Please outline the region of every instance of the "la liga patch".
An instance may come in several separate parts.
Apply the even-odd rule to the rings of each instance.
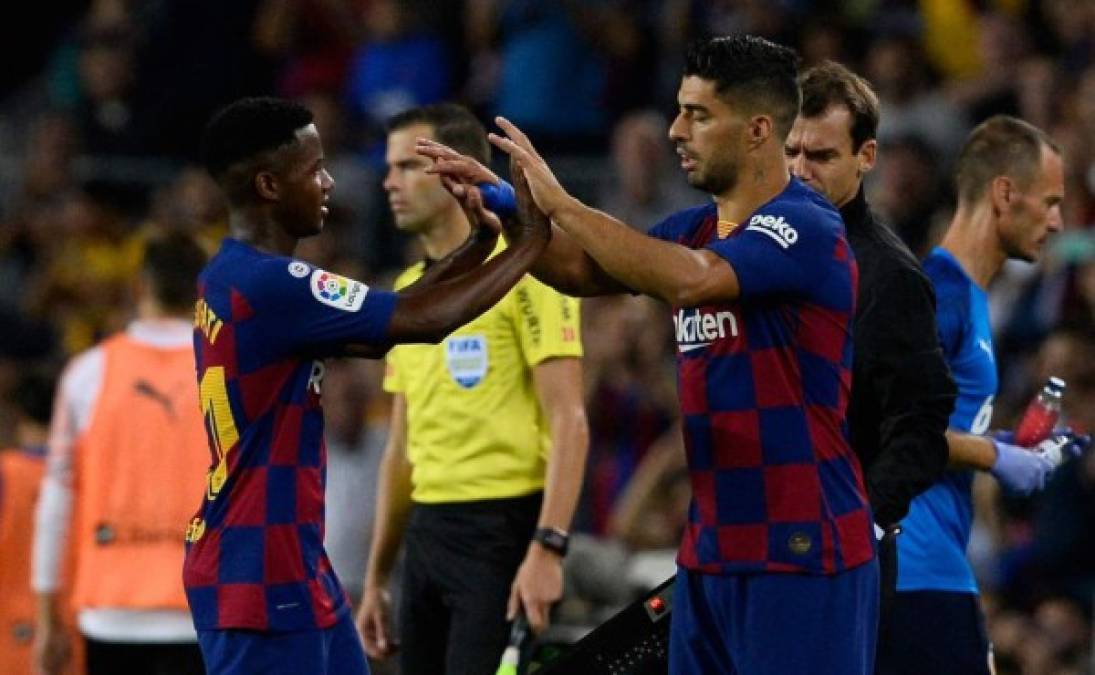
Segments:
[[[309,282],[312,293],[315,299],[322,303],[347,312],[357,312],[362,306],[369,287],[363,283],[317,268],[312,274]]]

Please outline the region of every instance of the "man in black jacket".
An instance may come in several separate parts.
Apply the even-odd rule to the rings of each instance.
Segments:
[[[891,230],[876,220],[866,203],[862,186],[863,176],[874,167],[877,148],[878,100],[865,81],[839,64],[828,62],[806,72],[799,78],[803,93],[802,110],[784,146],[791,172],[829,198],[841,211],[859,268],[859,290],[854,330],[853,387],[848,416],[851,443],[862,463],[876,523],[884,530],[892,531],[907,512],[913,498],[941,478],[949,457],[945,431],[957,392],[939,345],[935,317],[935,300],[933,286],[910,251]]]
[[[913,499],[942,477],[948,461],[946,430],[957,392],[939,345],[935,316],[935,297],[932,285],[911,252],[890,229],[876,219],[866,203],[862,183],[864,175],[875,166],[879,102],[867,82],[839,64],[826,62],[799,76],[803,97],[799,116],[784,145],[790,172],[822,193],[840,209],[859,269],[857,311],[853,325],[853,386],[847,414],[850,441],[861,462],[879,539],[880,585],[881,590],[879,644],[888,640],[888,618],[896,592],[898,567],[896,535]]]

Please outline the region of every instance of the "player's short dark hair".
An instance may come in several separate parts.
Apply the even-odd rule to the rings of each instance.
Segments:
[[[867,81],[839,63],[827,60],[803,73],[799,79],[802,98],[800,115],[807,118],[820,117],[832,106],[845,106],[851,115],[852,121],[850,131],[853,151],[858,151],[866,141],[876,139],[880,115],[879,99]]]
[[[733,93],[735,105],[742,103],[772,116],[781,139],[788,134],[799,111],[800,94],[796,78],[799,59],[794,50],[753,35],[737,35],[726,37],[717,37],[693,42],[686,51],[683,76],[695,76],[714,82],[719,96],[724,98]]]
[[[255,97],[240,99],[224,107],[211,118],[204,131],[201,150],[204,166],[219,183],[224,173],[237,164],[275,150],[294,141],[296,131],[313,122],[313,115],[306,107],[292,101],[271,97]]]
[[[438,103],[408,109],[393,116],[388,120],[387,129],[389,133],[411,126],[420,124],[429,126],[434,130],[435,140],[486,165],[490,163],[491,152],[485,127],[470,110],[458,104],[446,103]]]
[[[141,270],[152,285],[154,295],[159,303],[168,311],[183,312],[189,310],[197,299],[197,278],[207,261],[206,253],[192,237],[181,231],[172,231],[152,237],[145,244]]]
[[[49,425],[52,412],[57,376],[52,368],[43,366],[26,368],[20,374],[7,396],[8,401],[19,414],[44,427]]]
[[[978,125],[970,134],[961,150],[956,164],[955,179],[959,203],[970,203],[981,197],[990,183],[999,176],[1008,176],[1023,184],[1028,184],[1032,181],[1041,162],[1043,149],[1047,148],[1056,154],[1060,154],[1060,148],[1044,131],[1020,119],[1005,115],[996,115]]]

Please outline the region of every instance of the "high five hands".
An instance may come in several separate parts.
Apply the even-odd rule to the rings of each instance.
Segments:
[[[440,175],[442,184],[459,202],[471,226],[473,235],[477,239],[492,239],[502,232],[502,223],[498,215],[486,208],[481,190],[473,184],[465,184],[445,175]]]
[[[494,119],[506,136],[490,133],[488,137],[491,143],[509,155],[511,159],[511,174],[517,194],[519,220],[529,219],[550,221],[552,215],[565,206],[572,198],[563,188],[554,174],[528,138],[520,129],[503,117]],[[416,152],[433,160],[433,164],[427,171],[441,176],[443,180],[460,184],[466,187],[486,183],[497,185],[501,182],[498,176],[476,160],[433,140],[421,138],[416,141]],[[534,202],[522,204],[522,192]]]

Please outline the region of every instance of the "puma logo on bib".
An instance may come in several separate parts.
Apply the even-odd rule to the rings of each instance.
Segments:
[[[479,384],[486,374],[488,367],[488,358],[487,343],[484,335],[463,335],[450,337],[445,343],[446,357],[447,366],[452,377],[461,387],[468,389],[472,388]]]

